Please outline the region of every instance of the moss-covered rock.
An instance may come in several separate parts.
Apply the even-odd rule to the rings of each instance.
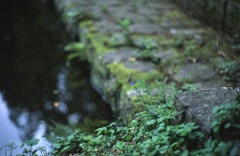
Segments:
[[[155,80],[164,80],[164,82],[174,82],[180,85],[187,82],[198,84],[199,88],[211,86],[209,83],[216,87],[222,86],[225,84],[220,77],[221,66],[218,64],[219,60],[224,64],[229,56],[230,48],[221,38],[219,34],[203,25],[199,22],[189,17],[169,1],[163,1],[155,0],[145,3],[134,1],[122,1],[118,0],[114,1],[97,1],[81,0],[83,1],[70,0],[66,2],[57,1],[64,15],[71,15],[70,20],[78,23],[71,22],[66,23],[72,25],[77,24],[77,32],[80,37],[80,41],[86,45],[86,51],[88,59],[91,65],[91,81],[93,86],[112,107],[115,112],[120,112],[122,117],[126,116],[137,110],[131,103],[135,96],[129,96],[133,89],[128,83],[140,79],[145,79],[150,85],[155,83]],[[196,1],[194,6],[200,5],[197,12],[204,8],[204,2]],[[183,5],[193,5],[191,1],[183,1]],[[216,80],[217,83],[211,83]]]

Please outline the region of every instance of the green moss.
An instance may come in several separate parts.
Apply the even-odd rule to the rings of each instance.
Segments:
[[[159,45],[164,46],[171,46],[176,45],[176,37],[173,37],[165,35],[159,35],[157,38],[157,40],[159,44]]]
[[[87,21],[83,21],[79,23],[80,30],[83,29],[87,29],[88,33],[94,32],[98,31],[97,30],[96,26],[94,26],[94,22],[91,20],[85,20]]]
[[[163,74],[156,70],[153,70],[153,71],[145,73],[140,72],[134,75],[133,74],[132,80],[144,79],[145,80],[148,82],[151,82],[155,80],[162,80],[164,76],[163,75]]]
[[[184,13],[179,11],[180,10],[167,10],[169,11],[165,11],[165,13],[163,15],[164,18],[172,20],[170,19],[181,19],[183,22],[183,20],[187,20],[188,18]]]
[[[107,43],[108,43],[110,38],[109,36],[98,31],[98,28],[94,26],[94,25],[93,21],[89,20],[90,21],[85,21],[80,23],[80,31],[81,40],[83,40],[86,44],[88,40],[90,42],[89,45],[90,45],[94,48],[96,53],[105,53],[110,52],[113,48],[108,47]]]
[[[230,48],[230,47],[225,44],[216,34],[213,36],[211,35],[207,36],[207,33],[203,40],[207,40],[200,43],[196,40],[186,40],[184,43],[184,55],[189,57],[193,57],[198,59],[210,62],[212,58],[217,57],[217,53],[220,52],[228,52]],[[209,31],[208,31],[210,35],[213,32]]]
[[[100,62],[96,62],[96,60],[94,63],[93,72],[98,74],[99,76],[106,77],[107,72],[104,65]]]
[[[68,10],[74,9],[75,7],[79,6],[79,2],[71,2],[73,3],[69,3],[66,7],[65,9]]]
[[[138,39],[149,40],[150,39],[155,40],[157,37],[157,35],[141,34],[132,34],[132,36],[131,36],[133,40],[140,40]]]
[[[117,81],[121,84],[127,84],[130,82],[128,81],[134,80],[143,79],[147,81],[159,80],[163,79],[163,74],[156,70],[153,70],[149,72],[140,72],[136,70],[132,69],[127,69],[123,64],[119,63],[112,63],[107,66],[110,71],[111,74],[116,77]]]
[[[133,40],[146,40],[150,39],[156,41],[159,47],[160,46],[170,46],[175,45],[176,39],[175,39],[176,37],[169,35],[165,34],[157,35],[149,35],[137,34],[133,34],[132,36]]]
[[[190,18],[182,12],[181,11],[177,9],[173,10],[169,9],[171,10],[164,11],[164,13],[159,16],[155,16],[151,17],[153,21],[160,22],[165,25],[166,28],[168,26],[164,24],[169,24],[169,27],[172,27],[173,25],[177,26],[179,25],[183,25],[187,27],[194,27],[199,26],[199,22],[198,21],[191,18]]]
[[[88,37],[92,45],[95,50],[96,53],[106,53],[111,51],[115,48],[111,48],[106,45],[108,43],[109,39],[109,37],[108,36],[101,33],[92,33],[88,34]]]
[[[112,63],[108,65],[107,66],[107,67],[110,71],[111,74],[116,77],[117,81],[121,84],[123,84],[128,83],[132,76],[138,73],[137,71],[132,69],[127,69],[126,66],[125,68],[123,64],[119,63]]]
[[[176,10],[173,11],[173,10],[166,11],[162,18],[165,20],[171,20],[176,22],[180,22],[180,24],[182,24],[188,27],[194,27],[199,26],[199,22],[198,21],[188,17],[188,16],[181,11],[176,9]]]

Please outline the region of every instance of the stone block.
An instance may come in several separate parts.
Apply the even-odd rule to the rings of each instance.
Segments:
[[[195,123],[199,124],[203,132],[207,134],[211,134],[211,123],[213,118],[212,111],[213,108],[220,105],[227,104],[234,102],[238,94],[240,94],[240,88],[233,89],[225,88],[213,88],[209,89],[184,92],[176,95],[175,100],[175,106],[178,111],[182,111],[183,113],[181,117],[182,120],[187,121],[195,122]]]

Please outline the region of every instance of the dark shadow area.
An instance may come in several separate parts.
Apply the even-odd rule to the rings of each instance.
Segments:
[[[70,41],[68,36],[64,31],[64,26],[60,18],[54,10],[53,1],[48,1],[24,0],[22,1],[0,1],[0,17],[1,21],[0,28],[0,91],[3,95],[9,109],[10,117],[13,122],[20,130],[22,139],[27,139],[31,138],[42,120],[48,124],[53,121],[64,124],[73,123],[81,123],[86,118],[102,120],[112,120],[112,113],[109,105],[103,102],[98,94],[94,91],[89,82],[88,63],[75,63],[71,66],[66,66],[66,54],[63,50],[64,45]]]

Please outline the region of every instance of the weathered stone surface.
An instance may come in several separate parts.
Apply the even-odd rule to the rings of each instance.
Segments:
[[[124,5],[124,2],[121,6],[111,7],[109,7],[108,12],[109,12],[109,16],[114,19],[118,19],[120,22],[120,20],[127,19],[131,21],[132,22],[146,22],[147,20],[146,16],[144,16],[138,13],[136,13],[136,10],[134,6],[128,5]],[[129,3],[128,1],[127,3]]]
[[[204,22],[220,30],[224,30],[226,32],[231,34],[238,33],[240,29],[240,10],[239,12],[240,3],[239,1],[231,0],[228,1],[224,0],[219,0],[215,1],[209,0],[202,1],[204,0],[198,0],[194,1],[194,3],[190,0],[181,1],[175,0],[175,1],[178,5],[186,10],[188,14],[190,14]]]
[[[121,47],[123,48],[116,49],[111,52],[106,53],[101,55],[101,57],[95,57],[94,65],[91,74],[91,82],[93,86],[103,97],[106,101],[110,103],[113,110],[117,112],[121,108],[127,105],[120,100],[118,101],[120,95],[122,86],[127,86],[130,84],[125,84],[132,78],[137,78],[135,77],[141,78],[145,75],[150,75],[147,77],[151,77],[151,73],[157,79],[158,74],[155,74],[156,70],[154,69],[156,68],[154,64],[150,62],[146,62],[137,60],[135,58],[138,52],[135,48]],[[122,94],[125,96],[127,95]]]
[[[133,42],[134,46],[135,46],[139,48],[145,48],[148,43],[148,47],[150,43],[151,48],[152,47],[155,47],[155,49],[158,45],[156,40],[152,39],[138,38],[133,38]]]
[[[184,82],[195,82],[199,81],[208,80],[215,77],[216,76],[216,72],[215,71],[211,66],[204,64],[197,63],[193,63],[191,64],[186,64],[180,67],[180,68],[173,77],[175,81]]]
[[[134,24],[129,27],[131,33],[142,34],[159,34],[163,31],[158,27],[160,26],[152,24],[144,23],[142,24]]]
[[[176,6],[174,4],[170,3],[167,1],[162,1],[161,5],[157,5],[155,4],[160,2],[158,1],[151,1],[153,2],[145,3],[144,6],[149,8],[149,10],[156,10],[160,12],[162,11],[166,11],[176,9]]]
[[[107,20],[103,20],[105,21],[99,21],[95,22],[95,24],[98,28],[99,31],[105,33],[112,33],[117,32],[121,30],[120,26],[115,23],[111,22]]]
[[[62,12],[64,21],[74,32],[78,34],[81,40],[86,46],[86,51],[88,59],[91,65],[91,82],[94,87],[111,106],[114,111],[119,112],[122,108],[131,107],[131,99],[128,98],[128,90],[133,89],[129,86],[129,82],[133,80],[144,79],[154,84],[155,80],[162,80],[177,81],[183,83],[194,83],[201,88],[222,86],[222,81],[214,81],[219,75],[220,67],[213,65],[212,60],[222,57],[223,63],[227,60],[221,56],[217,56],[218,51],[222,51],[227,52],[226,44],[220,41],[218,35],[214,31],[207,29],[194,19],[188,17],[169,0],[132,1],[126,0],[55,0],[57,8]],[[122,25],[124,19],[128,19],[130,24]],[[203,63],[185,63],[191,61]],[[122,115],[127,115],[123,111]],[[126,40],[125,36],[130,37]]]
[[[138,8],[137,11],[140,15],[147,16],[152,16],[157,15],[160,13],[155,9],[149,10],[149,8]]]
[[[225,85],[225,81],[221,79],[213,79],[215,80],[205,81],[194,83],[192,84],[197,86],[197,88],[202,89],[216,88],[220,87],[224,87]]]
[[[214,88],[212,89],[201,90],[186,92],[184,92],[176,95],[175,100],[175,106],[177,110],[182,111],[184,112],[182,116],[183,121],[184,120],[191,121],[195,122],[200,125],[203,131],[209,134],[211,130],[212,112],[213,107],[229,103],[234,102],[238,94],[240,94],[240,88],[233,89],[223,88]]]
[[[167,62],[172,60],[173,59],[177,56],[177,53],[174,51],[170,49],[168,50],[160,50],[152,55],[155,55],[153,56],[161,60],[162,63],[167,63]]]
[[[156,69],[155,68],[154,64],[150,62],[137,61],[129,62],[130,61],[126,62],[123,63],[126,68],[128,69],[132,69],[136,70],[140,72],[148,72],[154,70],[152,69]]]
[[[118,6],[122,4],[123,3],[119,1],[105,0],[97,0],[99,1],[95,1],[96,5],[100,7],[106,7],[107,10],[110,6],[111,7]]]
[[[170,29],[170,34],[174,35],[178,35],[191,36],[197,36],[205,31],[202,29],[178,29],[172,28],[174,29]]]
[[[123,46],[128,44],[128,39],[125,37],[127,36],[122,33],[116,33],[114,34],[113,34],[109,41],[109,43],[111,46],[120,47],[118,46]]]
[[[137,56],[138,53],[136,49],[124,47],[120,48],[118,50],[105,54],[104,59],[103,57],[103,62],[106,63],[116,63],[126,61]]]

